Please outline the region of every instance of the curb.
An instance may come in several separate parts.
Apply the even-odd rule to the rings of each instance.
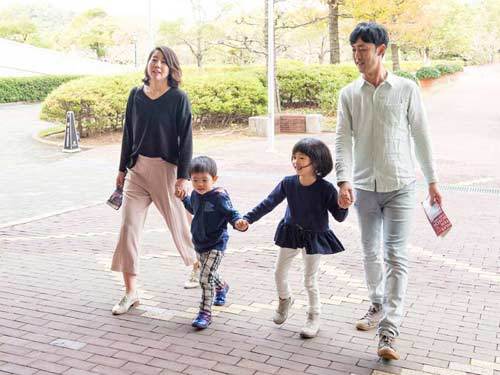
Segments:
[[[60,142],[48,140],[43,138],[38,135],[39,131],[32,133],[32,139],[33,139],[38,142],[49,145],[54,146],[60,147],[62,149],[64,145],[63,141]],[[80,143],[79,147],[83,150],[89,150],[99,146],[82,146]]]

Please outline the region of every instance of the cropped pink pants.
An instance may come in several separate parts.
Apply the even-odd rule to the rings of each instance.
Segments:
[[[149,206],[153,202],[163,217],[170,231],[177,249],[185,265],[191,265],[197,260],[191,239],[190,228],[190,220],[181,200],[174,196],[174,188],[177,177],[177,166],[169,163],[160,158],[151,158],[139,155],[136,163],[132,169],[127,172],[124,190],[124,198],[122,210],[122,220],[119,240],[114,253],[111,267],[113,271],[138,274],[140,242],[144,224]]]

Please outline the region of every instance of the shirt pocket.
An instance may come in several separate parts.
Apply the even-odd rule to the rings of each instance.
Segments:
[[[403,106],[402,102],[395,101],[393,102],[387,102],[383,103],[381,107],[382,115],[382,119],[385,125],[397,126],[400,124],[403,113],[402,112]]]

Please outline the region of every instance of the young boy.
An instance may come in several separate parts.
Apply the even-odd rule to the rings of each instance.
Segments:
[[[217,167],[214,160],[205,156],[199,156],[192,160],[189,168],[189,172],[194,190],[190,196],[186,196],[183,200],[185,208],[194,215],[191,227],[192,238],[195,249],[198,254],[201,266],[200,275],[200,284],[202,291],[200,310],[197,316],[192,322],[192,326],[201,329],[206,329],[211,322],[211,311],[212,303],[217,306],[221,306],[225,304],[229,286],[219,275],[217,271],[223,256],[228,240],[227,223],[240,230],[246,230],[247,228],[240,215],[233,207],[227,192],[221,188],[214,188],[213,184],[217,181]]]

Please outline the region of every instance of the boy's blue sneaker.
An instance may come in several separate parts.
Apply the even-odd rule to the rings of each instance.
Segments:
[[[199,329],[204,329],[208,327],[211,323],[211,313],[204,310],[200,310],[197,316],[192,322],[192,326]]]
[[[218,288],[216,289],[216,293],[213,304],[217,306],[223,306],[226,302],[227,292],[228,294],[229,289],[229,285],[226,283],[223,288]]]

